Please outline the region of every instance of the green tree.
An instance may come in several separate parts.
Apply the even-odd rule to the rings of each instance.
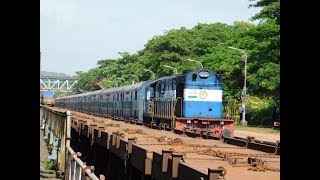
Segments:
[[[180,74],[185,70],[190,70],[197,69],[197,64],[186,60],[193,59],[203,62],[204,67],[222,74],[224,94],[224,99],[240,99],[244,81],[244,64],[240,52],[227,48],[231,46],[245,50],[248,57],[247,62],[247,84],[249,96],[256,100],[251,102],[261,102],[261,105],[254,106],[256,113],[254,117],[258,119],[260,115],[264,122],[269,122],[265,119],[269,113],[269,108],[274,104],[280,104],[280,27],[279,23],[280,19],[280,0],[249,0],[256,3],[249,6],[252,7],[262,7],[261,11],[252,17],[252,20],[263,20],[257,25],[244,21],[235,21],[233,25],[218,23],[207,24],[199,23],[191,29],[184,28],[168,30],[162,35],[155,36],[146,43],[143,49],[133,54],[122,52],[119,53],[120,57],[116,59],[104,59],[97,62],[98,67],[91,69],[87,72],[77,72],[79,79],[78,83],[76,87],[83,90],[96,90],[101,88],[105,88],[130,84],[134,78],[128,74],[136,74],[142,82],[150,79],[150,73],[144,71],[145,68],[153,71],[157,77],[167,76],[172,74],[172,70],[163,66],[165,65],[174,66]],[[125,81],[117,79],[124,77]]]
[[[262,10],[251,18],[253,20],[262,19],[260,20],[265,20],[272,19],[276,21],[278,25],[279,23],[280,25],[280,0],[248,0],[251,1],[256,1],[256,3],[254,4],[252,4],[248,7],[262,7]]]

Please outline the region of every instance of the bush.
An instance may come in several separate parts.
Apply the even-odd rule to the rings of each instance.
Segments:
[[[53,144],[49,144],[48,146],[47,144],[47,149],[50,155],[51,153],[53,148]]]
[[[55,161],[51,160],[46,160],[42,163],[44,163],[44,166],[46,170],[56,170],[56,165]]]
[[[251,125],[262,125],[271,126],[273,125],[272,114],[275,103],[271,98],[261,98],[253,96],[251,96],[247,98],[247,101],[246,108],[251,110],[252,112],[250,119],[248,119],[248,123]]]
[[[235,121],[236,126],[238,124],[240,120],[239,119],[239,107],[241,103],[242,102],[240,102],[236,100],[230,99],[232,100],[224,100],[223,103],[223,118],[230,119],[236,120]]]

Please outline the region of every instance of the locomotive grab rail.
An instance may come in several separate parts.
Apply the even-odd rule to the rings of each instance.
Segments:
[[[175,106],[174,108],[175,104],[174,97],[172,97],[171,104],[171,127],[175,127],[175,119],[174,110]]]
[[[181,117],[182,115],[182,111],[183,99],[181,97],[177,97],[175,102],[176,102],[174,106],[174,113],[176,109],[176,104],[178,103],[178,99],[182,100],[181,101],[181,106],[180,111],[181,109],[180,114]]]

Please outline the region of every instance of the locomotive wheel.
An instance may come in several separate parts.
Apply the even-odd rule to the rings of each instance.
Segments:
[[[222,138],[225,137],[231,137],[231,130],[229,129],[223,129],[221,133]]]

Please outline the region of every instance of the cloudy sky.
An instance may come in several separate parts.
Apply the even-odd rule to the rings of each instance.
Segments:
[[[191,28],[199,23],[211,23],[220,22],[232,25],[234,21],[240,20],[251,21],[248,19],[261,10],[257,8],[248,8],[250,3],[249,0],[40,0],[40,45],[42,54],[41,59],[41,70],[52,72],[65,73],[69,75],[74,75],[76,71],[87,71],[96,66],[97,61],[103,59],[120,57],[117,52],[125,52],[134,53],[142,49],[147,42],[154,36],[163,34],[165,30],[176,29],[182,27]]]

